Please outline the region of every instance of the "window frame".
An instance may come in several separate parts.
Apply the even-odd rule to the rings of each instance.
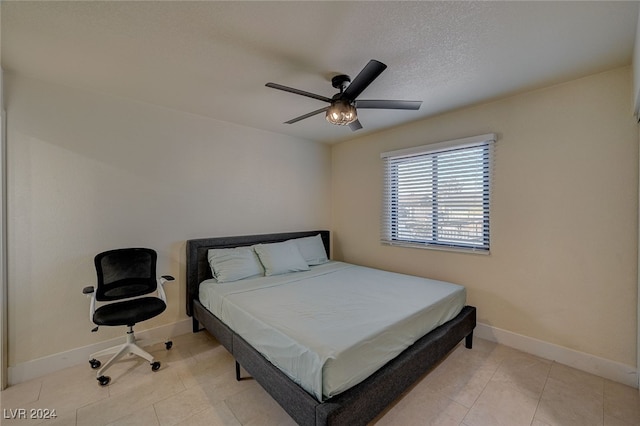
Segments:
[[[385,152],[380,155],[384,162],[383,204],[381,215],[381,244],[482,254],[490,254],[491,243],[490,234],[490,207],[491,201],[494,146],[498,136],[494,133],[486,134],[393,151]],[[444,168],[435,164],[427,169],[423,177],[428,176],[432,179],[431,186],[424,184],[435,196],[431,197],[433,204],[433,213],[424,215],[432,234],[431,238],[415,239],[399,236],[399,229],[401,225],[398,210],[400,209],[398,201],[399,195],[397,169],[400,164],[409,162],[413,159],[425,161],[437,161],[439,155],[455,152],[462,154],[470,152],[476,148],[482,148],[480,169],[470,169],[475,174],[482,173],[482,181],[477,183],[482,187],[481,196],[476,196],[478,201],[482,202],[481,227],[478,241],[470,243],[463,242],[462,238],[455,241],[442,236],[444,229],[439,227],[437,223],[442,216],[443,202],[438,202],[438,198],[445,194],[445,191],[438,191],[438,187],[446,183],[445,178],[438,178]],[[458,237],[462,237],[463,231],[453,234]],[[469,223],[475,222],[471,219]]]

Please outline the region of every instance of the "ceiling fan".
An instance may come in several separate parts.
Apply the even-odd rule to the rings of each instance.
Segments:
[[[325,112],[327,121],[336,125],[348,125],[353,132],[362,128],[357,116],[357,109],[386,109],[419,110],[422,101],[384,100],[358,100],[356,98],[388,67],[381,62],[372,59],[352,81],[348,75],[337,75],[332,78],[332,86],[340,90],[331,98],[270,82],[265,86],[320,100],[329,103],[330,105],[295,118],[284,123],[292,124],[320,113]]]

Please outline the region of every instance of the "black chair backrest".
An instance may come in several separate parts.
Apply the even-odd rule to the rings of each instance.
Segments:
[[[97,273],[96,301],[110,301],[140,296],[157,290],[156,269],[157,254],[154,250],[145,248],[127,248],[107,251],[96,255],[94,261]]]

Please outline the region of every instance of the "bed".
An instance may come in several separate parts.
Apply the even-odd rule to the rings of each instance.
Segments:
[[[463,338],[467,348],[471,348],[476,319],[475,307],[463,306],[453,312],[451,308],[443,308],[451,318],[426,334],[388,361],[372,372],[366,372],[366,377],[358,379],[355,385],[339,385],[336,389],[327,391],[311,387],[294,373],[276,365],[280,361],[262,353],[260,341],[255,339],[262,333],[253,333],[241,323],[223,316],[227,314],[225,308],[214,316],[215,307],[204,307],[209,303],[206,293],[201,293],[201,284],[213,279],[208,256],[210,250],[219,251],[223,249],[280,243],[290,240],[320,238],[327,255],[330,259],[329,231],[307,231],[273,234],[197,239],[187,241],[187,313],[193,318],[193,331],[198,332],[203,326],[236,358],[236,372],[239,379],[239,366],[243,367],[285,410],[300,425],[351,425],[366,424],[373,419],[456,346]],[[312,267],[294,277],[311,275],[311,280],[325,279],[326,274],[358,274],[358,267],[331,261],[325,264]],[[288,278],[287,282],[278,281],[268,286],[282,288],[279,298],[284,294],[289,294],[291,282],[299,279]],[[236,289],[254,285],[250,279],[232,287]],[[264,310],[258,309],[250,315],[259,315]],[[256,289],[251,287],[248,291],[252,293]]]

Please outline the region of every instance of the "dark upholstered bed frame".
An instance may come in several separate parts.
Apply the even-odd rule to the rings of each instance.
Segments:
[[[289,378],[201,304],[198,299],[199,283],[212,277],[207,258],[207,251],[211,248],[229,248],[264,243],[271,243],[321,234],[328,256],[330,256],[329,231],[310,231],[273,234],[197,239],[187,241],[187,312],[193,319],[193,332],[200,331],[201,324],[233,355],[236,360],[288,413],[299,425],[364,425],[373,419],[464,339],[467,348],[471,348],[473,333],[476,323],[476,309],[466,305],[458,316],[427,334],[361,383],[323,402],[317,400]]]

